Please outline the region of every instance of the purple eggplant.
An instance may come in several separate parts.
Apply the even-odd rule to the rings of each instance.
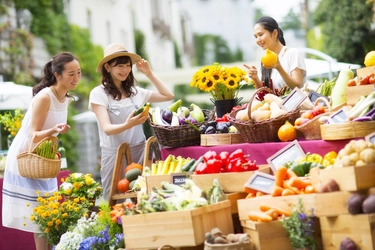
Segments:
[[[372,121],[373,119],[371,117],[367,116],[361,116],[363,117],[358,117],[352,120],[354,122],[363,122]]]
[[[186,123],[185,119],[187,118],[181,117],[177,118],[179,119],[179,124],[182,125],[186,124]]]
[[[162,120],[163,120],[170,125],[172,121],[173,114],[171,110],[167,109],[164,109],[160,112],[162,112],[161,115]]]
[[[185,119],[187,119],[193,124],[197,124],[197,121],[191,116],[189,116]]]

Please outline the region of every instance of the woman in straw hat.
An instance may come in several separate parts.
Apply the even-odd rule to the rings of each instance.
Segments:
[[[114,43],[105,48],[104,53],[104,57],[98,64],[96,71],[102,73],[101,85],[96,87],[91,91],[89,101],[89,110],[95,113],[98,124],[100,143],[102,150],[101,168],[100,172],[103,190],[103,199],[108,200],[111,186],[113,170],[118,146],[124,142],[130,143],[130,151],[133,162],[142,163],[144,154],[145,140],[142,124],[147,120],[148,116],[134,115],[136,109],[142,106],[147,102],[161,102],[173,100],[174,95],[162,81],[153,73],[148,62],[136,54],[128,52],[123,43]],[[155,87],[156,91],[148,90],[135,85],[136,81],[132,72],[132,65],[135,63],[139,71],[146,75]]]

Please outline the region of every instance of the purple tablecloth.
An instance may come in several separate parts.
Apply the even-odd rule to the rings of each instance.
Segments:
[[[206,152],[210,150],[216,151],[218,153],[225,151],[230,153],[240,148],[243,150],[246,155],[250,155],[248,159],[256,160],[257,164],[267,164],[266,159],[270,157],[278,151],[290,143],[288,142],[270,142],[268,143],[247,143],[226,145],[212,146],[193,146],[177,148],[162,148],[161,153],[162,159],[166,159],[166,157],[170,154],[177,156],[181,156],[185,158],[189,157],[197,159]],[[314,140],[299,140],[298,142],[305,153],[317,153],[323,155],[331,151],[335,151],[337,152],[345,146],[350,140],[338,140],[334,141]]]
[[[30,233],[22,231],[4,227],[2,225],[2,218],[0,215],[0,250],[35,250],[34,237],[33,233]],[[66,177],[70,174],[70,170],[64,170],[59,172],[58,179],[59,186],[61,183],[61,178]],[[2,215],[2,196],[0,193],[0,212]],[[2,190],[3,184],[3,178],[0,178],[0,186]]]

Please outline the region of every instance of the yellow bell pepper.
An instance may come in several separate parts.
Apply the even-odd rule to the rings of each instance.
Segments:
[[[312,153],[307,153],[305,156],[300,158],[297,162],[298,163],[308,162],[312,162],[319,163],[319,165],[322,161],[322,157],[323,158],[321,155],[315,153],[311,154]]]
[[[331,151],[324,155],[322,162],[322,165],[325,167],[329,166],[334,164],[337,157],[337,153],[335,151]]]

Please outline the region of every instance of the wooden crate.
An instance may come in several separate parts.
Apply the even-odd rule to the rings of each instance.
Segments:
[[[339,192],[323,193],[308,194],[296,195],[273,197],[271,195],[267,195],[253,198],[238,200],[238,211],[240,220],[248,220],[248,212],[252,210],[259,210],[260,205],[263,204],[274,205],[284,209],[290,209],[298,204],[298,201],[300,198],[304,207],[304,212],[308,214],[311,212],[311,208],[315,209],[314,210],[314,216],[320,217],[321,216],[335,216],[339,214],[348,214],[348,210],[346,204],[348,199],[351,195],[351,192],[340,191]]]
[[[245,142],[240,133],[225,133],[223,134],[201,134],[201,146],[206,146],[225,145],[234,144],[245,143]]]
[[[321,169],[317,171],[311,176],[313,185],[317,190],[321,184],[324,183],[330,179],[334,179],[338,184],[341,191],[357,191],[367,189],[375,186],[375,164],[370,165],[357,167],[353,166],[349,167]]]
[[[205,240],[205,233],[216,227],[217,227],[225,234],[234,233],[230,201],[226,200],[221,202],[187,211],[179,211],[163,212],[135,215],[121,216],[124,236],[126,240],[126,245],[127,249],[149,249],[158,248],[164,245],[170,245],[174,247],[182,247],[197,246],[203,244]]]
[[[353,86],[347,87],[346,92],[346,100],[347,105],[349,105],[354,106],[359,100],[361,96],[365,96],[369,94],[374,91],[374,84],[366,84],[368,85],[363,85]]]
[[[250,236],[255,247],[254,250],[269,250],[273,249],[282,250],[293,250],[293,247],[291,245],[286,231],[283,227],[280,221],[264,222],[256,222],[248,220],[240,221],[243,228],[244,233],[248,233]],[[321,237],[319,219],[315,218],[314,232],[314,236],[317,247],[316,249],[322,249],[322,241]]]
[[[356,72],[358,79],[358,80],[362,77],[368,76],[366,75],[372,72],[374,72],[375,74],[375,66],[369,66],[371,67],[366,67],[357,69]]]
[[[336,250],[340,248],[340,244],[342,240],[347,237],[352,239],[357,245],[358,249],[365,250],[371,250],[375,249],[375,214],[366,214],[352,215],[349,214],[345,215],[341,215],[333,217],[320,217],[320,224],[322,236],[323,245],[325,250]]]
[[[245,199],[247,195],[247,193],[243,192],[236,192],[232,193],[229,193],[225,194],[227,201],[228,199],[231,203],[231,213],[234,214],[238,214],[238,208],[237,201],[241,199]]]
[[[146,182],[147,192],[151,192],[153,187],[157,188],[161,188],[161,184],[163,181],[170,182],[171,175],[151,175],[149,176],[145,176]]]
[[[348,139],[361,138],[366,136],[375,131],[375,121],[371,121],[367,122],[348,122],[337,124],[322,124],[320,128],[321,128],[321,135],[323,140],[341,140]]]
[[[209,190],[212,186],[214,178],[218,180],[220,185],[226,193],[239,192],[244,192],[244,185],[250,178],[253,175],[254,171],[247,171],[245,172],[233,172],[229,173],[207,174],[201,174],[197,175],[195,174],[191,175],[191,178],[197,186],[204,190]],[[268,164],[263,165],[259,165],[259,170],[257,170],[268,174],[272,172]]]

